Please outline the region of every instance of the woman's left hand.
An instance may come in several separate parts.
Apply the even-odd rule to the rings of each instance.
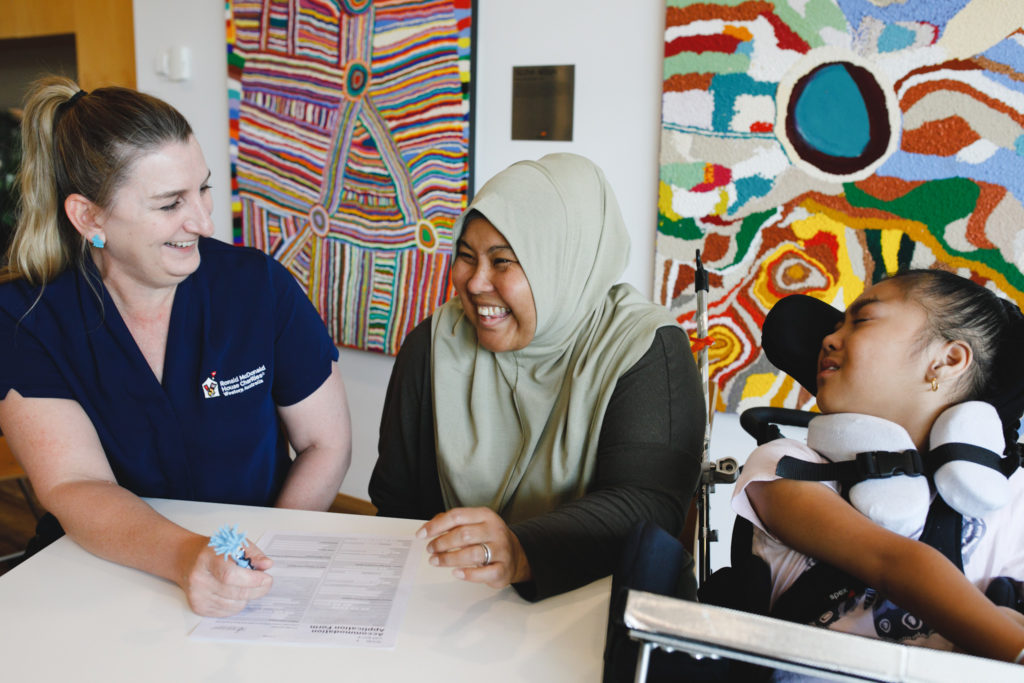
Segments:
[[[417,538],[432,538],[426,549],[431,555],[429,562],[434,566],[454,567],[453,575],[457,578],[486,584],[495,589],[529,580],[532,576],[528,561],[517,537],[494,511],[485,507],[455,508],[435,516],[417,531]]]

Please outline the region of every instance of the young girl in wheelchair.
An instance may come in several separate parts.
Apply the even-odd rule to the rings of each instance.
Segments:
[[[760,446],[751,454],[735,487],[732,508],[754,525],[752,552],[770,568],[769,614],[846,632],[1020,663],[1024,657],[1024,622],[1019,611],[1024,568],[1024,475],[1020,470],[1017,431],[1024,393],[1024,329],[1019,310],[975,283],[942,270],[903,272],[870,287],[843,313],[806,297],[789,308],[812,320],[792,321],[779,305],[768,318],[787,338],[769,358],[814,393],[823,416],[811,420],[806,443],[784,438]]]

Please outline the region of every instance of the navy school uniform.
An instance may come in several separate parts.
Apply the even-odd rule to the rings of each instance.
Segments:
[[[339,354],[316,311],[286,268],[259,251],[200,238],[200,268],[177,286],[170,320],[162,383],[156,379],[90,261],[86,266],[89,276],[72,267],[42,290],[19,280],[0,286],[0,397],[14,387],[22,396],[73,399],[81,405],[95,427],[119,485],[140,496],[254,505],[273,505],[291,464],[284,432],[275,407],[291,405],[311,395],[328,377]]]

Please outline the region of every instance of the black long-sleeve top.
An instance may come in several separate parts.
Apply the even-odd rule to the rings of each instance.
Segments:
[[[676,536],[680,531],[699,476],[702,440],[705,418],[698,374],[684,331],[675,327],[660,327],[648,351],[617,383],[602,421],[595,472],[584,496],[534,518],[511,525],[528,558],[533,579],[513,586],[523,598],[533,601],[568,591],[613,572],[624,538],[636,522],[649,519]],[[430,318],[426,319],[408,335],[397,356],[388,387],[380,429],[379,456],[369,484],[370,498],[382,516],[428,519],[445,510],[437,467],[430,373]]]

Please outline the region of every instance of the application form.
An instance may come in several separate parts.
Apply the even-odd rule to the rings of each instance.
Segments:
[[[423,560],[425,542],[411,538],[352,534],[334,535],[273,531],[265,534],[257,544],[275,562],[268,572],[273,578],[272,588],[264,598],[250,602],[242,612],[230,617],[203,619],[190,635],[193,639],[248,641],[384,648],[394,648],[397,632],[408,601],[415,566]]]

